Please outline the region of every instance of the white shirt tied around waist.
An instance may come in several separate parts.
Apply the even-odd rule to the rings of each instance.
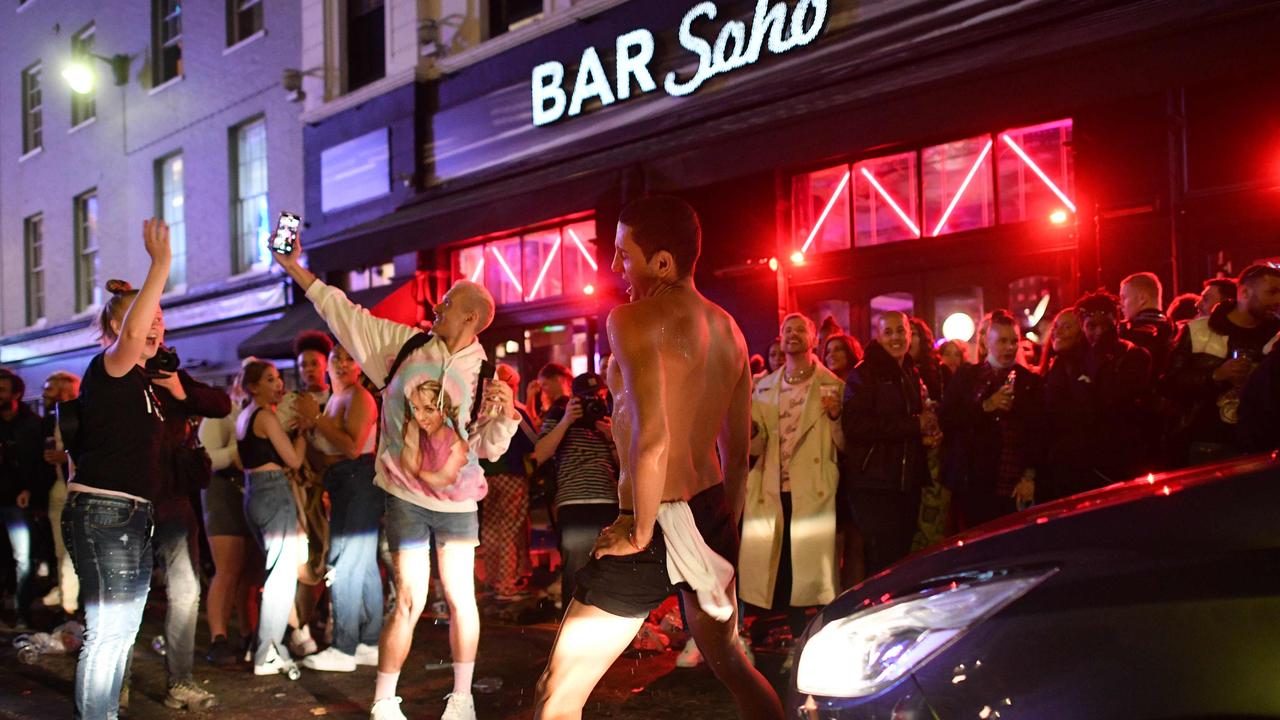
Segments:
[[[699,606],[717,622],[726,622],[736,610],[727,589],[734,576],[735,568],[730,562],[716,553],[706,542],[696,524],[689,505],[686,501],[664,502],[659,506],[657,521],[662,530],[666,547],[666,563],[669,578],[672,584],[687,583],[696,593]]]

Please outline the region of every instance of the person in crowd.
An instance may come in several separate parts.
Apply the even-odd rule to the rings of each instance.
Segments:
[[[775,338],[770,344],[765,355],[766,359],[766,369],[767,373],[774,373],[785,364],[786,359],[786,355],[782,348],[782,342],[780,338]]]
[[[850,335],[841,333],[828,337],[822,347],[822,361],[825,367],[839,378],[844,379],[853,368],[862,360],[864,353],[861,343]]]
[[[115,279],[105,285],[109,295],[98,318],[98,329],[106,348],[91,360],[82,378],[78,428],[68,445],[74,467],[61,524],[81,584],[86,630],[75,679],[75,716],[83,718],[117,718],[126,664],[140,626],[153,565],[152,532],[155,524],[152,500],[160,491],[163,479],[164,443],[163,410],[153,381],[144,370],[145,362],[156,355],[164,340],[164,324],[159,302],[169,275],[171,256],[168,227],[159,219],[144,221],[144,247],[151,263],[141,291]]]
[[[849,587],[864,575],[862,536],[853,521],[852,506],[847,497],[848,485],[842,472],[837,494],[837,544],[840,554],[838,559],[842,589]],[[861,344],[851,336],[842,333],[828,337],[823,347],[823,365],[837,377],[844,380],[858,363],[862,361],[864,354]],[[839,467],[845,467],[844,456],[842,452],[838,458]]]
[[[69,475],[68,456],[56,429],[56,407],[59,402],[68,402],[79,396],[81,380],[79,376],[67,371],[60,370],[50,374],[44,384],[42,396],[44,407],[42,430],[45,448],[43,458],[48,473],[52,475],[48,496],[48,513],[54,542],[56,569],[58,583],[43,599],[43,606],[60,608],[68,616],[75,614],[79,607],[79,583],[61,530],[61,517],[67,497],[67,479]]]
[[[1046,342],[1039,371],[1044,380],[1045,430],[1045,473],[1037,481],[1037,498],[1042,501],[1058,499],[1098,484],[1092,468],[1094,432],[1092,425],[1095,403],[1087,372],[1089,344],[1084,334],[1080,311],[1075,306],[1061,310],[1055,317]]]
[[[201,586],[198,570],[200,566],[198,538],[199,527],[190,498],[192,490],[204,484],[206,478],[193,476],[191,466],[180,461],[181,453],[186,452],[200,418],[221,418],[231,413],[231,401],[226,393],[196,380],[180,368],[177,372],[147,371],[163,414],[162,481],[153,503],[155,522],[152,540],[156,561],[163,569],[166,594],[165,629],[166,646],[165,661],[169,689],[164,704],[175,709],[208,710],[217,704],[217,698],[194,681],[193,674],[196,627],[198,620]],[[131,659],[123,683],[126,693],[131,681]]]
[[[522,404],[514,403],[521,418],[519,428],[502,457],[495,461],[480,460],[490,490],[481,509],[480,528],[480,546],[483,552],[486,580],[500,602],[518,600],[527,585],[532,571],[530,555],[530,488],[526,465],[527,458],[533,454],[538,434],[532,419]],[[510,387],[514,397],[518,396],[521,375],[509,365],[499,364],[496,370],[495,378]]]
[[[1253,372],[1241,393],[1238,428],[1238,441],[1243,452],[1260,452],[1280,449],[1280,352],[1277,348],[1280,343],[1280,333],[1270,340],[1264,348],[1266,355],[1260,366]]]
[[[749,359],[749,367],[753,377],[764,373],[766,369],[765,361],[763,355],[753,353]]]
[[[301,243],[297,242],[292,254],[272,256],[304,291],[324,321],[374,384],[384,386],[375,483],[386,492],[385,529],[393,560],[396,604],[385,620],[379,646],[379,662],[371,719],[404,719],[396,692],[400,672],[411,648],[414,628],[427,602],[432,537],[439,546],[440,575],[450,615],[449,632],[454,684],[443,716],[444,720],[472,720],[476,716],[471,689],[480,630],[474,583],[475,550],[479,537],[477,506],[488,490],[478,458],[494,460],[504,455],[519,423],[510,386],[500,382],[480,382],[480,371],[487,358],[477,336],[492,323],[495,311],[494,299],[483,286],[466,281],[456,282],[436,306],[432,333],[376,317],[349,301],[341,291],[320,281],[299,262]],[[449,477],[437,471],[453,461],[452,444],[440,427],[451,423],[449,430],[463,440],[467,450],[461,467]],[[416,452],[406,453],[406,426],[414,422],[421,431],[407,434],[419,445]],[[419,388],[433,382],[434,403],[423,405]],[[485,399],[473,414],[474,394],[478,388]],[[406,454],[415,463],[405,467]]]
[[[541,418],[548,407],[548,404],[540,382],[536,377],[527,384],[525,399],[523,406],[525,412],[533,423],[535,430],[540,426]]]
[[[574,596],[577,572],[588,562],[595,540],[618,516],[618,482],[620,467],[613,436],[612,416],[603,413],[606,388],[596,373],[585,373],[572,380],[572,397],[565,402],[553,405],[546,415],[534,452],[535,461],[540,464],[554,459],[556,470],[556,491],[555,502],[559,547],[562,563],[561,600],[565,608]],[[592,416],[585,416],[589,408]]]
[[[823,348],[825,351],[827,340],[832,336],[845,334],[844,330],[838,322],[833,316],[828,314],[823,319],[818,330],[816,348]]]
[[[714,673],[729,689],[741,718],[782,719],[781,704],[766,680],[750,665],[736,641],[734,574],[737,545],[735,522],[742,508],[746,472],[750,387],[745,340],[731,317],[699,294],[692,283],[702,236],[696,213],[687,203],[672,197],[649,197],[631,203],[621,211],[612,268],[628,283],[631,302],[612,310],[607,331],[616,356],[608,380],[617,400],[618,443],[624,469],[618,519],[599,538],[593,558],[579,575],[577,595],[566,611],[549,663],[538,684],[534,712],[535,720],[578,718],[595,685],[635,636],[646,616],[677,588],[682,592],[692,634]]]
[[[928,393],[928,399],[935,402],[940,402],[944,388],[942,376],[942,364],[940,354],[935,348],[934,335],[927,322],[921,318],[910,317],[910,349],[909,353]]]
[[[1280,328],[1280,319],[1275,315],[1280,308],[1280,268],[1269,264],[1254,264],[1245,269],[1237,279],[1237,297],[1233,300],[1225,299],[1218,303],[1209,317],[1195,319],[1184,325],[1178,337],[1163,388],[1165,394],[1176,407],[1178,419],[1173,438],[1182,464],[1197,464],[1231,456],[1236,450],[1236,428],[1241,391],[1263,356],[1263,349]]]
[[[940,362],[940,372],[941,384],[944,392],[955,372],[968,361],[966,360],[969,349],[968,344],[960,340],[946,340],[937,348]]]
[[[867,354],[848,377],[843,396],[843,433],[846,447],[843,480],[850,488],[847,501],[863,538],[866,574],[875,574],[909,554],[917,523],[921,489],[930,481],[924,445],[940,443],[938,418],[928,403],[927,389],[910,354],[914,325],[904,313],[889,310],[878,317],[876,339],[867,349]]]
[[[538,375],[538,382],[545,396],[546,407],[543,416],[552,408],[558,405],[562,407],[568,403],[572,396],[572,388],[573,374],[566,366],[553,362],[549,362],[540,369]]]
[[[298,387],[296,392],[287,393],[284,399],[277,408],[277,414],[286,430],[295,430],[298,423],[299,415],[296,409],[296,404],[302,395],[307,395],[323,409],[333,393],[330,386],[329,357],[334,345],[333,340],[324,332],[313,330],[299,332],[293,342],[293,354],[298,377]]]
[[[40,418],[24,403],[25,383],[20,376],[6,369],[0,369],[0,514],[5,526],[8,549],[6,560],[12,563],[14,596],[10,600],[16,613],[16,627],[22,629],[30,626],[33,595],[32,572],[33,498],[41,490],[45,464],[42,457],[44,442]]]
[[[760,457],[749,473],[739,561],[740,590],[743,601],[760,609],[785,613],[794,638],[801,636],[809,609],[832,601],[838,582],[836,535],[836,500],[839,478],[838,452],[845,446],[840,417],[844,382],[820,364],[813,353],[817,331],[809,318],[794,312],[783,319],[780,335],[787,358],[783,367],[760,380],[754,389],[751,411],[752,428],[751,455]]]
[[[1153,371],[1157,376],[1164,372],[1168,367],[1176,330],[1174,324],[1167,318],[1162,309],[1162,286],[1158,276],[1149,272],[1140,272],[1129,275],[1121,281],[1119,295],[1124,321],[1119,330],[1120,337],[1146,350],[1151,355]]]
[[[1234,278],[1222,277],[1216,277],[1205,281],[1200,295],[1198,307],[1198,317],[1209,317],[1216,305],[1225,299],[1234,300],[1237,296],[1237,285]]]
[[[254,675],[269,675],[290,671],[294,667],[287,644],[282,642],[294,604],[298,575],[297,567],[303,560],[298,521],[298,510],[291,485],[295,481],[289,471],[296,471],[302,466],[306,447],[303,433],[290,440],[274,410],[285,394],[283,381],[275,365],[255,358],[244,365],[241,376],[241,389],[250,400],[237,421],[237,448],[246,476],[245,513],[259,545],[265,554],[265,577],[258,625],[257,644],[253,657]]]
[[[1165,315],[1176,327],[1187,321],[1199,316],[1199,307],[1201,296],[1194,293],[1183,293],[1173,299],[1166,310]]]
[[[1042,409],[1042,382],[1037,374],[1017,362],[1019,328],[1013,316],[1007,310],[995,310],[985,319],[987,356],[980,364],[960,368],[946,389],[939,413],[944,439],[943,480],[951,492],[960,528],[975,526],[1029,504],[1035,500],[1035,479],[1040,461]]]
[[[1088,346],[1085,367],[1085,376],[1092,401],[1092,412],[1084,419],[1094,439],[1086,450],[1092,471],[1090,479],[1081,479],[1082,485],[1069,489],[1072,493],[1114,482],[1130,479],[1141,471],[1149,471],[1157,457],[1153,449],[1160,447],[1162,424],[1153,404],[1152,359],[1146,350],[1119,337],[1120,304],[1117,298],[1104,291],[1085,294],[1076,304]]]
[[[325,362],[332,395],[323,409],[310,393],[299,396],[295,403],[299,426],[308,436],[308,446],[314,448],[325,468],[323,481],[329,495],[331,512],[327,563],[333,610],[333,644],[326,650],[303,658],[302,666],[317,670],[351,672],[359,665],[376,666],[378,662],[378,643],[383,621],[383,587],[377,563],[378,536],[386,495],[374,482],[375,427],[378,409],[372,394],[360,384],[361,367],[342,345],[334,344]]]
[[[206,532],[215,570],[209,585],[206,612],[211,641],[207,660],[214,665],[231,666],[250,651],[256,626],[256,589],[260,580],[259,566],[264,564],[259,557],[244,510],[245,486],[244,468],[239,456],[236,434],[237,422],[243,408],[249,401],[243,390],[243,368],[231,387],[232,411],[224,417],[207,419],[200,424],[199,441],[210,457],[212,475],[207,488],[201,492]],[[237,615],[241,641],[233,644],[229,640],[228,628],[233,608]]]

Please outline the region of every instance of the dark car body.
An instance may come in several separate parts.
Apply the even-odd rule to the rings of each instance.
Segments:
[[[880,693],[862,698],[812,697],[799,692],[793,672],[787,704],[788,718],[905,720],[967,718],[1103,719],[1280,717],[1280,459],[1273,453],[1131,481],[1036,507],[947,540],[943,546],[914,555],[837,598],[814,618],[796,650],[801,659],[806,644],[823,626],[866,608],[976,573],[1037,568],[1057,568],[1046,580],[964,633]]]

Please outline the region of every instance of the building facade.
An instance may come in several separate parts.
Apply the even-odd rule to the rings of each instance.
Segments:
[[[142,221],[156,215],[170,224],[174,258],[164,300],[168,340],[195,374],[224,380],[238,370],[237,343],[283,313],[288,288],[272,270],[265,242],[279,211],[302,209],[303,181],[301,106],[289,100],[281,81],[283,68],[295,66],[301,50],[301,13],[296,3],[238,0],[197,4],[174,0],[89,3],[60,0],[22,0],[0,25],[0,63],[7,79],[0,86],[0,236],[3,240],[0,301],[0,363],[19,371],[34,388],[55,368],[81,373],[98,344],[89,324],[102,306],[107,279],[120,278],[140,286],[149,262],[141,240]],[[71,90],[72,83],[85,82],[84,66],[93,71],[92,91],[84,95]]]
[[[498,319],[483,339],[490,352],[519,366],[525,377],[550,358],[587,370],[606,349],[598,331],[622,290],[609,269],[617,213],[626,202],[649,192],[679,194],[700,211],[705,237],[698,286],[737,316],[754,351],[763,352],[786,310],[831,316],[865,342],[880,311],[903,308],[927,320],[938,335],[965,337],[983,313],[1004,306],[1022,318],[1025,332],[1039,339],[1056,311],[1086,291],[1141,270],[1155,271],[1165,283],[1165,302],[1207,279],[1280,254],[1280,103],[1267,87],[1280,61],[1269,49],[1280,23],[1274,2],[933,3],[830,0],[492,2],[443,4],[435,17],[423,2],[377,3],[381,34],[317,1],[304,28],[307,249],[313,269],[354,289],[376,274],[425,310],[458,277],[484,281],[500,303]],[[382,74],[350,92],[351,37],[381,37]]]

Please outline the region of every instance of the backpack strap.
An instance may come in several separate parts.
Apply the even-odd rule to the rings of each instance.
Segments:
[[[391,382],[402,365],[412,353],[424,346],[429,342],[432,336],[430,332],[420,332],[415,334],[401,347],[388,372],[382,385],[382,389],[385,389]]]

